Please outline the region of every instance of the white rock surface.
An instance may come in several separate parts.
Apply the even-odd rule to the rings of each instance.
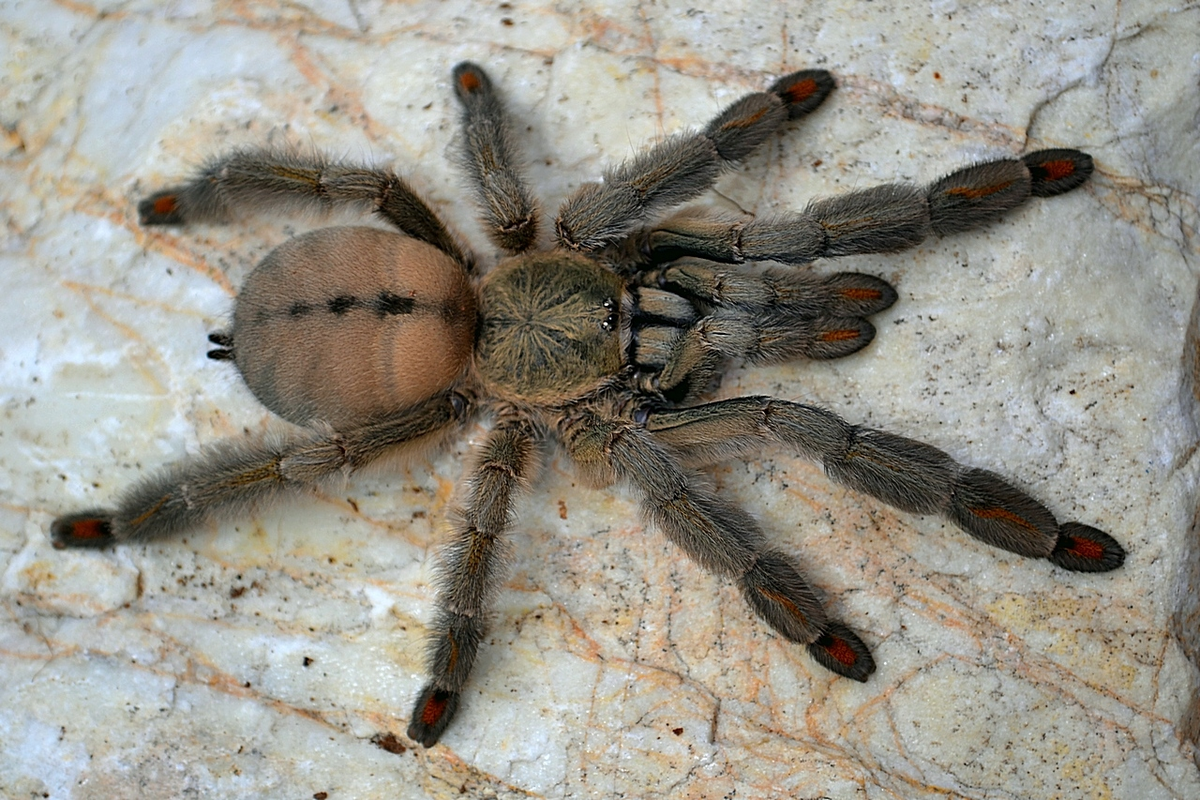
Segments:
[[[0,1],[0,198],[5,230],[0,267],[0,796],[21,797],[613,797],[863,798],[1200,797],[1196,531],[1197,429],[1185,331],[1196,293],[1200,8],[1153,3],[750,3],[534,3],[214,2],[53,4]],[[583,489],[559,456],[527,499],[513,537],[517,558],[463,711],[438,747],[425,751],[403,738],[411,702],[423,679],[422,636],[431,611],[429,554],[446,518],[472,434],[443,455],[356,478],[311,500],[169,542],[100,552],[54,552],[45,533],[55,515],[106,502],[147,471],[218,439],[277,427],[227,366],[204,359],[206,334],[225,320],[239,281],[266,252],[309,222],[258,218],[238,227],[146,230],[136,224],[135,201],[225,147],[283,141],[399,166],[489,263],[491,251],[453,168],[457,122],[448,69],[468,57],[488,66],[526,130],[529,176],[548,208],[649,140],[707,120],[728,102],[794,68],[828,67],[841,83],[825,107],[723,178],[705,203],[759,213],[803,206],[807,198],[897,179],[926,182],[963,163],[1053,146],[1077,146],[1094,154],[1099,169],[1084,190],[1024,207],[983,232],[930,242],[908,253],[818,265],[876,273],[896,284],[902,300],[876,320],[881,336],[863,353],[837,362],[729,371],[720,394],[767,393],[824,404],[848,418],[932,442],[962,460],[1013,476],[1060,515],[1106,528],[1131,551],[1123,570],[1089,577],[995,551],[934,518],[907,516],[831,484],[816,467],[778,450],[715,471],[718,488],[753,512],[873,648],[879,671],[864,685],[834,678],[750,616],[733,588],[707,576],[641,523],[628,491]]]

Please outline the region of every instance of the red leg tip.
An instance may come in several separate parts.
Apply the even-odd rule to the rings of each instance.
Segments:
[[[167,190],[156,193],[138,203],[139,223],[145,226],[184,224],[185,220],[180,210],[178,192],[174,190]]]
[[[412,717],[407,730],[407,736],[425,747],[431,747],[436,743],[456,713],[459,702],[459,693],[441,689],[429,684],[422,691],[414,705]]]
[[[470,62],[462,62],[454,67],[452,74],[456,93],[460,100],[465,100],[469,96],[476,94],[489,88],[490,82],[485,72],[477,65]]]
[[[1069,191],[1083,184],[1090,176],[1094,169],[1093,159],[1088,154],[1072,149],[1050,149],[1027,154],[1023,160],[1031,175],[1030,195],[1041,197],[1049,197]]]
[[[781,78],[772,85],[770,90],[781,98],[787,105],[790,120],[812,112],[823,102],[834,89],[836,85],[832,74],[824,70],[804,70]]]
[[[1107,534],[1095,528],[1075,522],[1060,525],[1058,541],[1052,553],[1048,557],[1051,562],[1065,569],[1084,572],[1102,572],[1114,570],[1122,566],[1126,555],[1123,547]]]
[[[51,542],[56,549],[77,548],[102,548],[111,544],[116,540],[112,532],[110,516],[101,511],[89,511],[57,518],[52,524],[50,531]]]
[[[838,623],[830,623],[825,633],[814,642],[808,645],[809,652],[818,663],[837,674],[862,682],[875,671],[875,664],[871,655],[865,644],[847,627]]]
[[[473,92],[479,89],[482,84],[477,74],[470,72],[464,72],[459,78],[459,87],[465,92]]]

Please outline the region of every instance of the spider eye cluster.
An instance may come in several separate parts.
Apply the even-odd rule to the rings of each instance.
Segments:
[[[600,323],[604,330],[611,332],[617,330],[619,322],[619,315],[617,309],[618,305],[616,299],[608,298],[602,303],[602,307],[609,312],[608,316]]]
[[[368,227],[334,227],[298,236],[272,252],[248,277],[237,299],[232,332],[233,359],[253,392],[264,405],[287,420],[305,425],[319,420],[343,430],[425,400],[455,382],[469,362],[476,318],[474,293],[464,268],[442,251],[410,237]]]

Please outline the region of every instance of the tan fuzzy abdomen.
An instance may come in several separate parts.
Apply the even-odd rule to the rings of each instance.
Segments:
[[[320,421],[342,430],[356,427],[428,398],[455,382],[470,359],[476,316],[475,296],[464,268],[440,250],[412,238],[370,227],[326,228],[299,236],[276,249],[249,275],[236,302],[232,334],[235,361],[252,391],[264,405],[287,420],[305,425]]]

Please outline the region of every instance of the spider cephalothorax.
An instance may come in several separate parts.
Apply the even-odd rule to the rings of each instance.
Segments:
[[[600,482],[625,481],[640,495],[645,515],[701,566],[736,583],[755,612],[785,638],[807,646],[818,663],[841,675],[864,681],[875,667],[868,648],[848,627],[829,619],[792,558],[771,545],[753,518],[697,482],[692,471],[774,442],[821,463],[832,478],[912,513],[940,513],[986,543],[1074,570],[1105,571],[1122,565],[1125,551],[1111,537],[1085,524],[1059,522],[1042,504],[994,473],[962,466],[933,446],[848,423],[824,409],[763,396],[695,404],[727,357],[758,363],[843,357],[864,347],[875,335],[867,317],[892,305],[897,295],[884,280],[851,272],[817,276],[799,267],[821,257],[896,251],[984,224],[1033,197],[1055,196],[1084,184],[1093,169],[1090,156],[1074,150],[1046,150],[960,169],[924,188],[888,184],[813,203],[804,211],[765,218],[733,217],[693,207],[663,220],[663,213],[709,189],[725,166],[748,155],[784,122],[814,110],[835,86],[825,71],[800,71],[732,104],[702,130],[668,139],[575,192],[556,214],[553,245],[538,250],[539,212],[522,179],[506,113],[485,72],[463,63],[453,73],[463,112],[466,163],[494,243],[509,255],[478,279],[472,261],[425,202],[394,173],[290,152],[245,149],[215,159],[188,183],[156,193],[139,205],[142,225],[226,222],[248,208],[355,205],[371,209],[400,233],[364,227],[329,227],[297,237],[274,251],[251,273],[239,295],[230,331],[212,334],[212,358],[233,361],[263,405],[299,427],[283,439],[220,444],[147,479],[127,492],[113,508],[59,517],[50,531],[58,547],[98,546],[180,532],[286,493],[301,493],[394,450],[446,435],[477,410],[490,410],[494,422],[467,481],[460,517],[441,556],[429,659],[430,681],[417,697],[407,734],[428,747],[451,721],[487,627],[491,596],[499,586],[514,497],[535,475],[539,439],[555,437],[583,473]],[[747,268],[741,263],[778,261],[785,267]]]

